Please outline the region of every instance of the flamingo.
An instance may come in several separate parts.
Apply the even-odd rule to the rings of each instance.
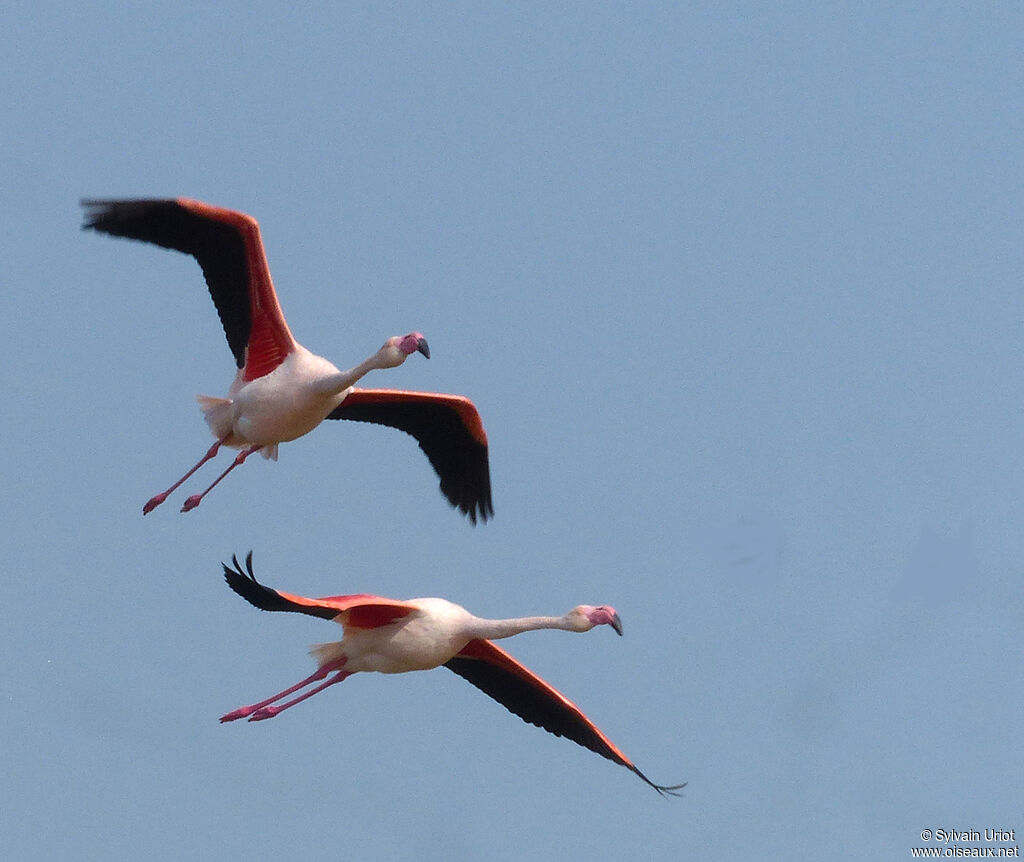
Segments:
[[[343,640],[311,647],[319,668],[300,682],[260,702],[236,709],[219,718],[222,724],[247,717],[249,721],[264,721],[359,672],[399,673],[432,669],[443,665],[465,679],[524,720],[577,743],[618,764],[622,764],[663,795],[677,795],[684,784],[666,786],[653,783],[595,725],[575,704],[491,641],[530,631],[550,628],[583,633],[606,623],[622,636],[620,615],[610,606],[579,605],[563,616],[541,616],[496,620],[478,618],[459,605],[437,597],[398,600],[365,594],[344,595],[313,599],[278,591],[260,584],[252,571],[252,551],[248,552],[245,571],[233,555],[233,568],[223,563],[224,578],[233,591],[261,610],[301,613],[337,622],[344,627]],[[314,683],[315,687],[283,703],[275,703]]]
[[[427,341],[418,331],[390,338],[375,354],[347,371],[340,371],[329,361],[308,351],[293,338],[276,297],[256,219],[243,213],[184,198],[170,199],[82,200],[85,213],[83,228],[148,242],[192,255],[201,267],[238,369],[226,398],[198,396],[199,405],[216,440],[199,462],[167,490],[152,497],[143,508],[143,515],[152,511],[224,446],[241,450],[230,466],[203,492],[187,497],[181,512],[196,508],[211,489],[255,452],[276,461],[279,445],[309,433],[325,419],[346,419],[392,426],[416,438],[439,477],[442,494],[474,523],[492,516],[487,439],[477,408],[465,397],[435,393],[355,388],[354,384],[371,370],[398,367],[414,351],[430,357]]]

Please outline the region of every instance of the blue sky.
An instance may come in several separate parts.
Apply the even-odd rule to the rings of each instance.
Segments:
[[[104,5],[7,3],[0,13],[5,208],[0,216],[6,356],[0,370],[7,420],[0,456],[6,491],[0,538],[3,577],[0,838],[10,858],[196,859],[286,855],[292,859],[814,858],[900,858],[931,828],[1023,829],[1019,759],[1024,551],[1021,250],[1022,12],[1017,4],[347,4],[313,12],[267,3]],[[395,334],[422,330],[433,351],[365,384],[461,393],[477,403],[490,437],[495,520],[474,529],[449,509],[415,443],[394,431],[332,424],[282,448],[278,464],[252,459],[188,516],[170,503],[143,519],[140,506],[196,460],[211,442],[193,396],[226,393],[234,365],[196,265],[185,256],[79,231],[79,197],[180,195],[241,209],[259,218],[281,303],[298,340],[347,368]],[[663,800],[626,771],[518,720],[450,672],[356,677],[270,722],[219,726],[217,717],[309,674],[306,645],[336,636],[321,620],[258,613],[225,588],[219,562],[251,549],[263,582],[299,594],[442,595],[488,617],[564,612],[579,602],[615,604],[626,634],[537,632],[506,642],[508,650],[571,697],[656,782],[689,781],[684,799]]]

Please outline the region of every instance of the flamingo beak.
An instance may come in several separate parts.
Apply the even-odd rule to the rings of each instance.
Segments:
[[[613,614],[613,615],[609,623],[619,636],[623,636],[623,630],[621,620],[617,612]]]
[[[430,358],[430,352],[428,344],[424,337],[420,336],[417,340],[416,345],[416,350],[422,354],[428,359]]]

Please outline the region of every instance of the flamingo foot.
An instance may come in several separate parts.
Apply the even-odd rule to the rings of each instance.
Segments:
[[[275,717],[282,709],[284,707],[267,706],[257,710],[249,717],[249,721],[259,721]]]
[[[195,494],[186,499],[180,511],[183,513],[191,510],[195,508],[200,504],[202,497],[200,494]]]
[[[226,714],[219,719],[220,723],[225,723],[248,717],[250,715],[255,711],[251,706],[243,706]]]
[[[167,492],[163,492],[154,496],[144,505],[143,510],[144,515],[148,514],[165,501],[168,495]]]

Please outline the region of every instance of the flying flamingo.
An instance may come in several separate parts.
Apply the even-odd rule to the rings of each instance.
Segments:
[[[474,523],[492,516],[487,440],[479,414],[470,400],[456,395],[353,387],[368,371],[399,366],[415,351],[429,358],[427,341],[419,332],[389,338],[377,353],[345,372],[296,343],[286,323],[272,283],[257,221],[248,215],[184,198],[156,200],[83,200],[86,229],[148,242],[192,255],[200,264],[238,369],[226,399],[199,396],[200,409],[217,440],[200,461],[176,483],[144,504],[143,513],[148,514],[224,446],[241,450],[230,466],[203,492],[187,498],[181,511],[193,510],[222,479],[255,452],[276,461],[279,444],[305,435],[326,419],[346,419],[387,425],[406,432],[417,440],[440,478],[441,492]]]
[[[495,620],[478,618],[460,606],[440,598],[397,600],[364,594],[346,595],[312,599],[277,591],[260,584],[252,571],[252,551],[247,556],[245,572],[234,556],[234,568],[223,565],[226,582],[238,594],[260,610],[302,613],[338,622],[345,628],[342,641],[315,645],[311,651],[318,661],[318,670],[296,684],[260,702],[233,710],[220,718],[221,723],[247,718],[250,722],[268,719],[358,672],[402,673],[444,666],[458,674],[524,720],[577,743],[629,769],[662,794],[675,795],[685,785],[662,786],[650,781],[571,701],[491,641],[528,631],[548,628],[584,633],[598,625],[608,624],[621,636],[622,628],[618,613],[610,606],[579,605],[564,615]],[[313,683],[320,683],[285,703],[271,705]]]

